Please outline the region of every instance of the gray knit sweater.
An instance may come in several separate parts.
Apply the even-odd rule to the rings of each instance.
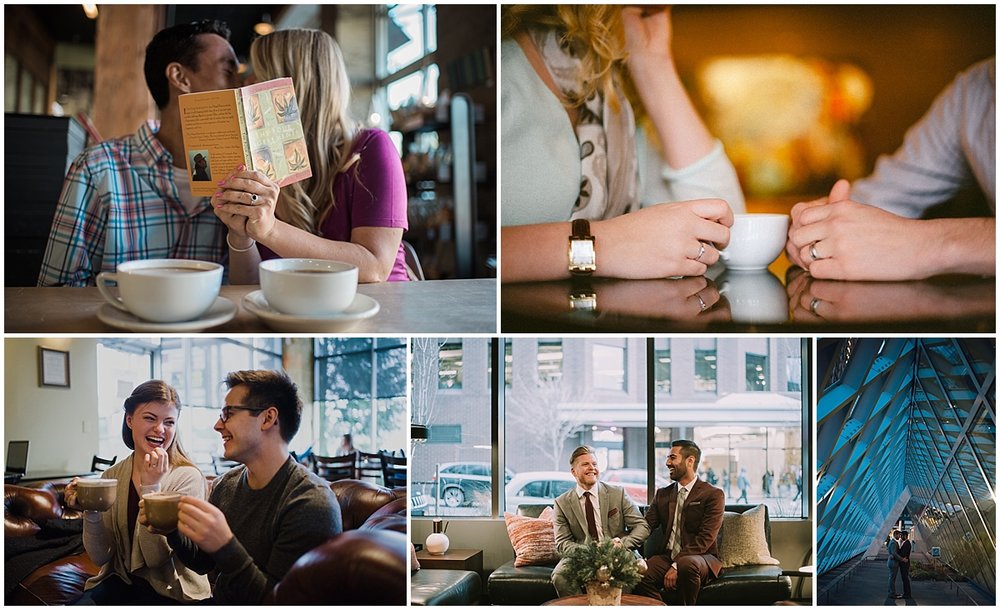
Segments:
[[[268,484],[258,491],[248,487],[246,466],[235,467],[215,481],[209,501],[221,509],[234,536],[230,542],[211,555],[201,551],[190,541],[175,532],[168,537],[178,556],[188,566],[201,573],[213,572],[213,596],[216,604],[258,604],[301,556],[343,530],[339,504],[328,483],[289,458]]]

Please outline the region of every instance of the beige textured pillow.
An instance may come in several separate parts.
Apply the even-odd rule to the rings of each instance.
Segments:
[[[536,518],[506,513],[504,515],[509,538],[516,555],[514,567],[519,567],[531,565],[553,565],[558,562],[559,558],[556,551],[555,538],[554,509],[548,507]]]
[[[723,568],[727,568],[746,565],[780,565],[779,561],[770,556],[764,529],[765,519],[765,510],[763,505],[759,505],[743,513],[725,512],[719,550]]]

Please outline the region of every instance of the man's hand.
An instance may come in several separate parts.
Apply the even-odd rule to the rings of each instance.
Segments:
[[[664,576],[663,583],[664,589],[671,590],[676,589],[677,583],[677,570],[671,566],[668,570]]]
[[[207,501],[189,496],[182,496],[179,507],[178,531],[197,544],[200,549],[213,554],[233,539],[233,535],[222,511]]]
[[[792,262],[807,269],[812,276],[819,279],[892,281],[923,279],[939,274],[956,273],[995,275],[995,219],[976,218],[918,220],[901,217],[876,207],[854,201],[849,198],[850,182],[840,179],[832,188],[827,204],[822,200],[797,204],[791,212],[792,219],[786,249]]]

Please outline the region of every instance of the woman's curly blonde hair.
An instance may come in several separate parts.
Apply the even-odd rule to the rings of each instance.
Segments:
[[[621,17],[622,5],[502,5],[501,12],[502,37],[510,38],[533,29],[551,29],[562,34],[562,41],[572,46],[581,61],[582,91],[568,99],[571,106],[578,107],[596,92],[603,94],[605,99],[615,103],[614,86],[616,75],[628,77],[624,62],[627,56],[624,47],[623,29]]]

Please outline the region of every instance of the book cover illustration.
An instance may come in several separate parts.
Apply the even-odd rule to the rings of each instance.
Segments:
[[[210,196],[218,190],[217,180],[229,175],[241,162],[250,169],[260,171],[281,187],[312,176],[297,103],[291,78],[280,78],[235,89],[180,95],[181,122],[192,192],[195,196]]]

